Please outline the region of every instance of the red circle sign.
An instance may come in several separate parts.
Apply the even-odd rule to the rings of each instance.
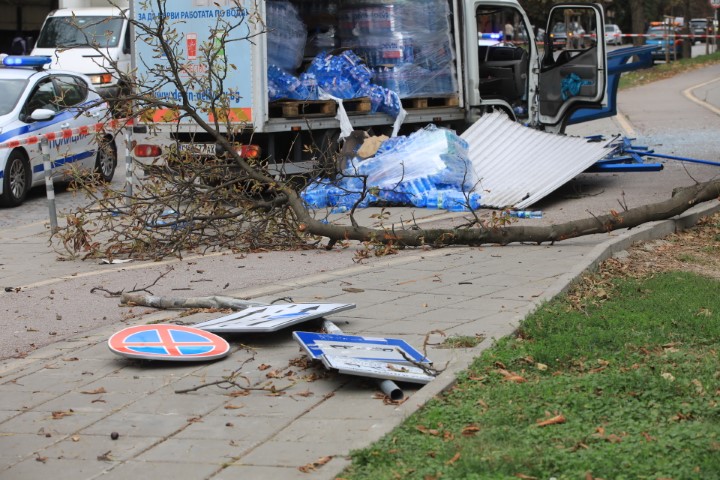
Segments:
[[[212,360],[224,357],[229,353],[229,344],[221,337],[212,333],[192,327],[169,324],[156,324],[130,327],[124,329],[112,335],[108,341],[108,345],[111,351],[124,357],[153,360],[190,361]]]

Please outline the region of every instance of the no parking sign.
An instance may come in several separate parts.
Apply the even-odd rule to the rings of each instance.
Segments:
[[[191,361],[204,361],[222,358],[228,354],[230,348],[228,342],[213,333],[187,326],[168,324],[157,324],[130,327],[113,334],[108,341],[108,345],[111,351],[125,357],[149,360]]]

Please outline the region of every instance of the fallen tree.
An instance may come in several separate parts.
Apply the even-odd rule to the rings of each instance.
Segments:
[[[167,16],[160,14],[152,25],[131,20],[136,30],[137,40],[153,46],[162,62],[151,68],[152,78],[125,77],[122,82],[132,87],[112,101],[124,106],[129,118],[151,118],[159,111],[167,111],[179,123],[191,121],[204,136],[219,146],[219,154],[209,160],[169,147],[159,160],[143,166],[143,175],[136,176],[133,192],[101,189],[78,176],[77,185],[91,196],[91,204],[67,216],[66,225],[53,234],[69,255],[88,257],[125,257],[157,259],[172,255],[179,256],[188,252],[227,248],[241,251],[314,248],[326,241],[326,248],[340,242],[355,241],[383,247],[402,247],[498,244],[521,242],[543,243],[637,226],[643,223],[672,217],[699,203],[719,198],[720,181],[713,181],[678,190],[666,201],[547,226],[513,225],[513,220],[503,211],[493,213],[489,220],[470,210],[465,225],[448,229],[424,229],[415,224],[405,227],[371,227],[360,225],[355,215],[359,202],[350,209],[350,226],[329,223],[326,216],[310,209],[298,193],[307,183],[335,171],[332,167],[344,153],[332,142],[316,141],[302,147],[308,157],[315,159],[316,169],[301,176],[272,174],[265,159],[247,159],[236,150],[233,135],[239,127],[227,116],[231,100],[225,82],[229,70],[237,68],[225,58],[223,46],[228,42],[252,42],[252,35],[239,34],[244,23],[258,20],[244,17],[237,19],[218,18],[210,37],[216,40],[198,45],[198,55],[202,55],[210,68],[203,72],[188,72],[184,65],[182,39]],[[157,98],[155,91],[168,82],[178,91],[176,98]],[[366,177],[357,175],[362,185],[361,200],[374,192]],[[193,91],[212,92],[205,99],[191,101]],[[165,0],[154,0],[159,12],[164,12]]]

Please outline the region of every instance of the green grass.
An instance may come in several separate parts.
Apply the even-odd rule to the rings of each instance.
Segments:
[[[720,52],[715,52],[708,55],[703,55],[689,59],[684,59],[656,65],[651,68],[624,73],[621,76],[618,89],[628,88],[642,85],[666,78],[688,71],[710,65],[720,62]]]
[[[618,280],[608,300],[598,305],[587,305],[584,311],[571,310],[567,299],[561,298],[549,303],[524,321],[517,338],[503,339],[476,359],[451,390],[427,404],[392,433],[370,448],[353,453],[353,464],[340,477],[348,479],[501,479],[505,478],[574,479],[596,478],[611,479],[720,479],[720,375],[718,353],[720,349],[720,283],[697,275],[675,272],[644,280]],[[539,428],[536,422],[561,414],[567,421]],[[527,381],[519,384],[505,379],[509,371]]]

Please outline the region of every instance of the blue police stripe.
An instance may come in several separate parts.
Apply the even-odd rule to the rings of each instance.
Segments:
[[[75,155],[66,157],[56,160],[52,162],[52,168],[54,169],[60,167],[64,165],[83,160],[94,155],[96,153],[93,151],[88,151]],[[33,166],[33,173],[39,173],[44,171],[44,165],[43,163]],[[0,179],[2,176],[0,173]]]

